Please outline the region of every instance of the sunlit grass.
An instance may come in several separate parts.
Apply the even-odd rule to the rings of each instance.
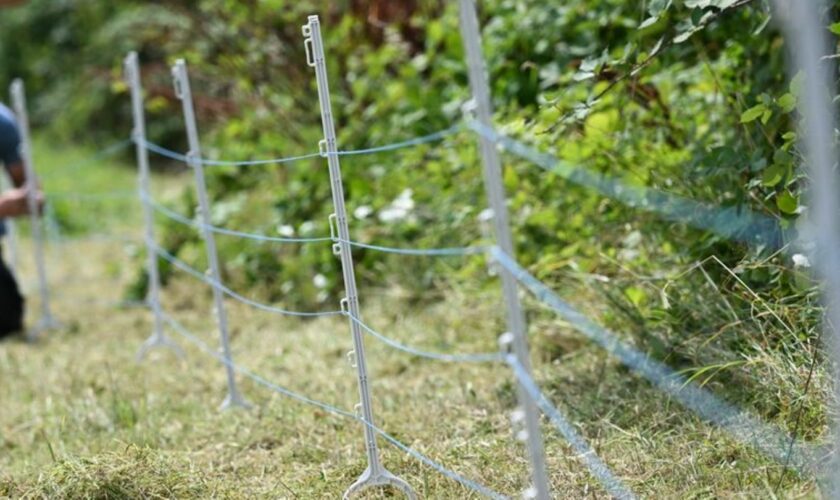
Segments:
[[[170,331],[188,355],[182,362],[166,351],[155,351],[146,362],[136,363],[134,354],[153,329],[149,310],[114,306],[133,277],[142,248],[137,244],[78,238],[50,247],[48,263],[57,316],[64,326],[33,346],[16,340],[0,344],[0,496],[80,498],[219,497],[336,498],[366,467],[361,425],[282,396],[239,376],[242,391],[255,406],[251,411],[218,411],[225,392],[225,375],[222,365]],[[783,468],[702,421],[621,366],[555,316],[528,299],[536,377],[551,400],[564,411],[607,464],[642,498],[772,497]],[[396,438],[465,476],[515,498],[527,484],[527,462],[523,447],[513,439],[509,418],[516,401],[512,374],[505,366],[444,363],[413,358],[366,337],[377,423]],[[755,314],[726,319],[737,327],[704,337],[693,330],[674,331],[672,323],[647,320],[649,332],[675,344],[671,355],[696,361],[692,373],[710,389],[783,427],[793,426],[799,396],[806,402],[804,440],[818,443],[824,429],[827,379],[821,370],[808,396],[802,395],[801,376],[808,357],[792,357],[762,340],[786,329],[799,312],[769,304],[783,319],[766,318],[759,302]],[[347,322],[342,317],[303,321],[275,316],[228,300],[234,359],[272,382],[350,411],[358,400],[355,372],[345,358],[352,345]],[[417,302],[396,296],[389,289],[361,290],[365,322],[400,341],[432,351],[481,352],[493,350],[504,325],[498,290],[476,287],[435,290],[445,300]],[[162,298],[167,311],[213,347],[218,345],[209,290],[181,273],[174,275]],[[545,422],[543,429],[553,490],[559,499],[606,496],[558,434]],[[428,498],[477,497],[380,439],[384,463]],[[646,339],[629,320],[619,315],[591,281],[568,279],[560,290],[578,307],[643,346]],[[698,270],[671,281],[673,309],[690,293],[699,300],[692,313],[709,321],[750,295],[729,296],[704,286]],[[66,156],[42,150],[46,186],[74,188],[82,184],[111,189],[129,189],[135,182],[133,171],[112,169],[105,162],[74,179],[45,166]],[[813,478],[786,473],[778,497],[817,497]],[[114,221],[90,232],[117,228],[139,235],[139,213],[88,215]],[[724,347],[733,340],[755,344],[752,355],[738,364],[728,359]],[[25,262],[23,277],[31,277],[31,263]],[[29,309],[34,316],[38,300],[32,296]],[[175,185],[183,179],[156,179]]]

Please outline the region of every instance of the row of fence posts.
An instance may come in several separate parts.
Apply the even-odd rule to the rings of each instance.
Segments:
[[[367,424],[363,426],[368,465],[360,477],[346,491],[345,498],[368,487],[389,485],[398,489],[411,499],[416,496],[409,484],[386,469],[381,463],[376,434],[371,426],[375,421],[364,346],[364,336],[358,321],[361,317],[336,134],[332,112],[325,52],[318,16],[311,16],[302,28],[307,64],[315,70],[324,138],[319,144],[319,150],[328,162],[334,211],[329,222],[338,238],[332,250],[340,258],[345,288],[345,297],[341,302],[341,309],[347,314],[354,347],[349,356],[357,372],[360,400],[355,413]],[[159,292],[160,286],[157,265],[157,247],[154,237],[152,208],[149,203],[149,174],[139,61],[136,52],[125,58],[126,77],[131,90],[134,122],[133,138],[136,143],[146,232],[145,237],[148,254],[149,302],[155,317],[154,332],[141,349],[140,358],[152,347],[167,346],[180,350],[163,332]],[[181,100],[189,147],[188,164],[194,171],[202,233],[208,258],[210,279],[218,283],[222,280],[210,215],[210,205],[203,168],[200,141],[186,63],[179,59],[172,70],[176,97]],[[481,50],[477,16],[473,0],[461,0],[461,28],[467,55],[473,99],[466,112],[473,113],[481,124],[492,127],[492,114],[486,70]],[[525,426],[514,435],[527,442],[531,466],[532,486],[525,495],[539,499],[550,498],[538,410],[522,385],[518,384],[519,408],[511,415],[514,427]],[[481,137],[479,143],[484,161],[484,178],[494,222],[496,242],[502,250],[512,256],[513,246],[501,174],[501,163],[495,144]],[[507,269],[500,269],[508,319],[508,332],[500,337],[502,347],[513,352],[522,366],[530,371],[530,359],[525,335],[526,327],[515,278]],[[222,290],[213,286],[214,309],[223,355],[226,361],[228,393],[221,408],[250,406],[237,388],[230,346],[227,318]]]
[[[341,261],[346,296],[341,302],[341,309],[348,317],[353,343],[351,362],[357,373],[360,400],[355,413],[362,420],[368,464],[364,472],[344,493],[345,499],[368,487],[391,486],[403,492],[408,498],[416,498],[414,491],[407,482],[388,471],[381,462],[375,432],[372,427],[375,420],[362,331],[358,322],[361,317],[334,120],[332,112],[325,52],[318,16],[311,16],[302,28],[307,64],[315,70],[324,138],[319,144],[319,151],[328,161],[334,211],[329,221],[337,236],[333,251]],[[130,89],[133,122],[132,139],[135,144],[138,169],[138,194],[142,204],[148,279],[147,303],[153,313],[153,331],[137,353],[138,362],[153,348],[166,347],[182,358],[184,352],[165,332],[160,295],[161,285],[150,188],[150,172],[144,106],[144,95],[138,54],[132,51],[124,60],[125,79]],[[221,283],[222,276],[213,230],[199,134],[186,62],[179,59],[171,70],[176,94],[181,103],[189,147],[187,163],[192,168],[199,202],[198,213],[209,266],[208,274],[212,282]],[[35,171],[23,83],[16,79],[11,88],[12,102],[21,129],[23,161],[26,169],[33,242],[41,310],[38,326],[30,330],[30,339],[34,340],[40,332],[58,326],[51,309],[47,275],[44,260],[44,242],[42,222],[38,215],[36,194],[38,183]],[[469,71],[469,79],[473,97],[463,110],[483,126],[492,127],[492,112],[487,72],[482,54],[480,32],[474,0],[460,0],[460,25]],[[519,406],[511,416],[515,436],[527,444],[531,475],[531,486],[525,493],[526,497],[544,499],[550,498],[538,409],[520,382],[517,391]],[[514,254],[505,193],[502,182],[500,155],[492,140],[480,136],[478,140],[483,160],[484,182],[493,219],[496,244],[508,255]],[[519,297],[517,281],[510,271],[498,266],[507,313],[507,332],[500,336],[501,349],[512,353],[529,373],[531,364],[526,337],[526,323]],[[238,389],[234,370],[223,290],[213,285],[213,308],[227,374],[227,395],[220,407],[251,407]],[[17,273],[19,257],[16,241],[11,239],[11,266]]]
[[[319,151],[328,163],[334,212],[329,219],[331,234],[337,234],[332,251],[340,258],[346,296],[341,302],[341,309],[348,318],[354,346],[349,358],[357,373],[360,400],[355,414],[363,423],[368,468],[344,493],[345,499],[368,487],[393,486],[412,499],[417,495],[408,483],[387,470],[381,462],[374,425],[374,413],[362,332],[359,322],[361,317],[334,120],[332,112],[325,52],[318,16],[311,16],[302,28],[307,64],[315,70],[324,138],[319,144]],[[213,307],[227,379],[227,394],[221,408],[251,407],[237,387],[231,350],[224,294],[218,285],[222,278],[213,230],[199,134],[186,63],[179,59],[171,70],[176,94],[181,103],[189,147],[187,163],[192,168],[199,202],[198,213],[209,266],[208,274],[213,287]],[[125,76],[130,89],[133,121],[132,138],[135,144],[138,169],[138,194],[142,204],[149,287],[147,301],[154,319],[152,334],[142,345],[137,356],[140,361],[152,348],[167,347],[181,358],[185,353],[166,335],[160,293],[161,288],[150,186],[150,175],[141,73],[138,55],[133,51],[125,59]],[[40,332],[58,325],[52,313],[44,257],[44,236],[36,196],[38,182],[35,172],[23,82],[16,80],[11,87],[12,104],[20,126],[22,141],[22,158],[26,171],[32,234],[41,312],[38,324],[28,335],[33,341]],[[486,65],[483,57],[475,0],[459,0],[461,33],[465,52],[472,98],[463,109],[469,120],[486,129],[493,129],[492,110]],[[518,406],[510,416],[515,436],[527,445],[531,485],[523,494],[530,498],[547,499],[551,496],[537,406],[518,376]],[[495,244],[504,254],[514,257],[514,247],[502,178],[501,162],[496,142],[479,133],[478,143],[483,161],[484,183],[493,224]],[[499,337],[500,349],[512,355],[530,377],[531,367],[525,321],[516,278],[505,266],[497,266],[506,308],[507,331]],[[18,273],[20,256],[13,223],[9,220],[10,259],[14,272]]]

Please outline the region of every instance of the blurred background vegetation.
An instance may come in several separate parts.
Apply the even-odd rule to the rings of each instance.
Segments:
[[[32,0],[26,7],[5,11],[0,19],[0,82],[19,76],[26,79],[36,122],[58,141],[103,144],[129,136],[130,115],[120,61],[130,49],[140,52],[151,141],[180,150],[186,149],[179,105],[172,90],[168,66],[181,56],[188,59],[207,157],[246,160],[314,152],[321,134],[314,75],[306,65],[300,28],[310,13],[321,17],[341,149],[353,149],[392,142],[440,130],[458,122],[468,93],[456,3],[437,0],[316,2],[312,0],[228,1]],[[479,7],[498,123],[508,133],[584,168],[719,206],[749,208],[773,218],[785,229],[794,229],[807,210],[800,195],[806,183],[796,142],[799,122],[796,106],[801,77],[788,79],[785,46],[765,0],[585,0],[569,2],[483,0]],[[810,344],[820,315],[808,269],[774,247],[750,247],[625,207],[506,154],[505,175],[519,255],[538,276],[563,288],[574,284],[604,299],[608,325],[631,327],[655,354],[665,358],[680,349],[681,336],[714,332],[725,319],[703,296],[748,288],[753,295],[727,306],[749,315],[757,296],[797,326],[754,344],[731,338],[724,348],[738,359],[738,350]],[[468,245],[482,241],[479,214],[485,206],[475,139],[464,132],[443,142],[393,153],[343,159],[352,231],[356,240],[385,245],[422,247]],[[327,168],[321,159],[280,166],[208,169],[216,224],[269,235],[320,236],[328,234],[327,216],[331,211]],[[340,295],[339,266],[328,245],[276,246],[219,237],[226,278],[233,286],[303,309],[334,308]],[[357,250],[362,286],[400,292],[412,299],[428,299],[447,287],[487,281],[483,257],[434,260],[385,256]],[[163,236],[166,246],[188,260],[200,261],[204,250],[189,229],[167,222]],[[721,263],[703,270],[717,286],[687,282],[663,292],[667,278],[711,257]],[[171,206],[194,216],[195,198],[188,188]],[[825,12],[826,29],[837,33],[836,12]],[[71,229],[73,213],[59,211],[61,222]],[[132,293],[143,295],[142,276]],[[699,358],[686,352],[674,362]]]

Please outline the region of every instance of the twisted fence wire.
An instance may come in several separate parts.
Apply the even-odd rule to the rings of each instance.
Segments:
[[[205,224],[190,218],[170,209],[150,198],[143,195],[143,200],[151,206],[156,211],[168,218],[180,223],[200,230],[203,229],[216,233],[264,242],[283,243],[307,243],[328,242],[333,240],[329,237],[299,238],[287,237],[276,237],[253,233],[242,232]]]
[[[723,208],[712,206],[681,196],[642,186],[631,185],[616,178],[593,172],[579,166],[571,165],[552,155],[538,150],[473,120],[467,126],[477,133],[517,156],[533,163],[546,171],[557,174],[579,185],[589,188],[629,206],[658,214],[668,221],[689,224],[697,228],[709,231],[726,238],[757,246],[764,245],[771,248],[781,248],[785,240],[793,236],[783,230],[775,219],[741,206]]]
[[[321,157],[325,157],[331,153],[323,152],[316,152],[301,155],[268,159],[239,161],[233,160],[213,160],[201,158],[193,158],[185,154],[174,151],[148,141],[140,139],[140,145],[154,154],[184,163],[196,163],[206,166],[228,166],[241,167],[283,164]],[[458,124],[443,130],[426,135],[386,145],[356,150],[349,150],[339,151],[333,154],[339,156],[366,155],[397,150],[438,141],[461,130],[462,126]]]
[[[73,170],[81,168],[96,162],[105,158],[113,156],[129,147],[134,142],[130,139],[124,139],[111,144],[101,149],[88,157],[83,159],[64,168],[68,170]]]
[[[583,461],[592,474],[613,498],[624,500],[632,500],[635,496],[597,455],[594,449],[580,436],[571,423],[558,409],[549,402],[533,379],[519,362],[514,355],[506,355],[505,360],[511,367],[515,375],[530,397],[550,420],[565,439],[578,454],[579,458]]]
[[[487,251],[487,247],[480,246],[433,248],[400,248],[369,244],[333,237],[314,237],[310,238],[298,237],[276,237],[253,233],[243,232],[205,224],[170,209],[150,198],[144,196],[144,200],[156,211],[164,216],[182,224],[198,229],[205,229],[220,234],[264,242],[283,243],[298,243],[339,242],[346,242],[355,247],[369,249],[386,253],[416,256],[460,256],[481,254]]]
[[[426,135],[403,141],[381,146],[355,150],[346,150],[335,153],[338,156],[366,155],[397,150],[429,143],[439,141],[462,130],[464,125],[456,124],[446,129]]]
[[[408,346],[390,338],[368,326],[358,318],[343,310],[316,312],[306,312],[292,311],[257,302],[242,296],[229,288],[191,266],[160,247],[154,246],[154,251],[161,257],[182,271],[212,287],[216,287],[232,298],[252,307],[268,312],[289,316],[312,317],[337,316],[346,316],[356,323],[371,335],[389,346],[416,356],[448,362],[473,362],[471,363],[501,361],[502,357],[499,353],[454,354],[435,353],[424,351]]]
[[[445,476],[476,492],[493,499],[506,499],[507,497],[491,489],[465,477],[429,458],[413,448],[401,442],[384,430],[354,413],[339,408],[330,404],[313,399],[271,382],[265,378],[227,359],[192,333],[166,312],[161,312],[163,319],[170,327],[174,331],[206,353],[225,365],[230,367],[241,375],[274,392],[305,404],[319,408],[329,413],[342,417],[358,421],[401,450]]]
[[[451,247],[439,248],[402,248],[368,244],[349,240],[347,243],[354,247],[368,249],[380,252],[393,254],[413,256],[462,256],[482,254],[487,252],[488,247],[482,246]],[[340,238],[336,238],[335,241],[340,242],[346,241]]]
[[[132,202],[137,202],[136,191],[132,190],[111,190],[99,192],[74,192],[68,191],[50,192],[45,195],[49,200],[68,200],[75,201],[77,200],[88,201],[120,199]]]
[[[188,274],[210,286],[219,289],[225,294],[237,301],[257,309],[276,314],[288,316],[305,317],[314,317],[337,316],[345,314],[341,310],[333,311],[309,312],[291,311],[255,301],[239,294],[213,278],[197,270],[184,262],[165,250],[156,245],[152,247],[158,255],[182,271]]]
[[[479,363],[498,362],[503,360],[502,353],[449,354],[424,351],[401,343],[388,337],[372,328],[366,324],[360,319],[348,312],[344,312],[346,316],[373,337],[393,348],[418,357],[447,362],[460,363]]]
[[[494,248],[490,251],[495,261],[509,272],[540,301],[556,312],[577,330],[599,345],[633,371],[645,378],[658,388],[704,419],[727,431],[738,440],[751,445],[781,463],[786,461],[791,440],[785,432],[725,401],[687,379],[666,365],[651,358],[646,354],[622,342],[615,333],[605,329],[561,299],[542,282],[529,273],[508,255],[498,248]],[[790,461],[792,466],[799,471],[804,473],[816,470],[816,459],[811,450],[800,445],[793,448]]]

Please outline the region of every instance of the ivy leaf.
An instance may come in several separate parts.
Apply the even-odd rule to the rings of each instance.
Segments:
[[[671,6],[673,0],[651,0],[648,7],[648,11],[651,17],[658,17]]]
[[[782,213],[791,214],[796,214],[799,204],[798,198],[792,195],[789,191],[785,191],[776,197],[776,201],[777,206]]]
[[[767,107],[763,104],[759,104],[745,111],[741,116],[741,123],[749,123],[756,120],[760,117],[767,111]]]
[[[659,16],[651,16],[646,19],[639,25],[638,29],[641,30],[653,25],[660,20]]]
[[[754,36],[758,35],[764,31],[769,24],[772,19],[772,16],[768,15],[764,17],[764,19],[759,25],[753,32]]]
[[[716,7],[721,10],[725,10],[731,7],[739,0],[711,0],[711,5]]]
[[[624,292],[626,297],[629,299],[631,303],[638,307],[646,300],[647,296],[646,292],[642,289],[638,287],[628,287]]]
[[[794,95],[790,93],[786,93],[778,99],[777,103],[781,109],[784,113],[788,113],[794,110],[797,104],[796,99]]]
[[[840,22],[836,22],[838,23],[834,23],[829,26],[829,29],[833,34],[840,35]]]
[[[702,29],[704,27],[701,25],[699,26],[693,26],[676,36],[673,40],[675,44],[680,44],[687,40],[694,34]]]
[[[773,187],[779,184],[782,180],[784,176],[786,170],[785,166],[778,164],[774,164],[767,168],[764,172],[762,179],[762,184],[766,187]]]
[[[766,125],[771,117],[772,117],[772,110],[768,107],[767,107],[761,118],[761,124]]]
[[[791,167],[794,163],[794,157],[788,152],[781,149],[777,149],[774,153],[773,159],[774,163],[781,165],[785,167]]]

